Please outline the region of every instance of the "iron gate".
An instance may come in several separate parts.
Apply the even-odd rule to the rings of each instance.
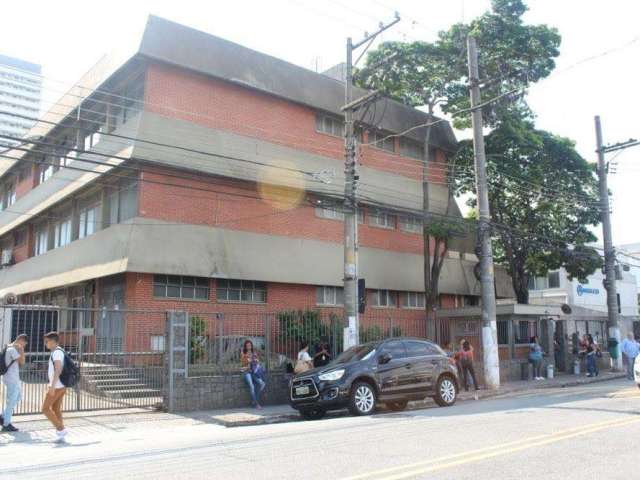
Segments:
[[[137,407],[155,407],[161,403],[165,373],[164,349],[165,345],[165,312],[124,310],[104,307],[99,309],[67,308],[52,306],[39,306],[14,305],[0,307],[0,343],[3,347],[21,333],[27,334],[29,339],[26,351],[26,363],[21,369],[23,401],[17,407],[16,414],[39,413],[48,383],[47,374],[49,353],[45,350],[43,336],[49,331],[59,331],[60,343],[80,367],[80,381],[76,387],[68,390],[63,403],[63,411],[80,411]],[[1,403],[4,408],[4,385],[0,385]]]

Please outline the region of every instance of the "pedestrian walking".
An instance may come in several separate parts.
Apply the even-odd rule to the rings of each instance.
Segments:
[[[479,390],[478,384],[476,378],[473,364],[474,358],[474,351],[468,340],[464,340],[458,355],[460,367],[463,380],[463,384],[465,391],[469,391],[468,376],[472,379],[474,388],[476,392]],[[477,401],[477,392],[474,397]]]
[[[634,365],[636,357],[640,354],[640,344],[636,340],[633,333],[629,332],[626,338],[622,341],[621,346],[621,350],[626,361],[627,371],[627,380],[634,380]]]
[[[255,349],[252,341],[248,339],[244,343],[241,352],[241,371],[250,393],[252,404],[256,409],[262,409],[260,402],[262,394],[266,387],[264,369],[260,363],[258,352]]]
[[[544,378],[541,373],[542,369],[543,352],[537,337],[533,335],[530,339],[529,349],[530,347],[529,356],[529,361],[533,366],[533,376],[535,380],[543,380]]]
[[[63,401],[66,391],[66,386],[62,383],[61,378],[65,364],[65,353],[59,344],[59,336],[57,332],[49,332],[44,336],[46,348],[51,352],[48,364],[48,389],[42,407],[42,412],[52,424],[55,428],[58,442],[63,442],[68,432],[65,428],[61,410]]]
[[[25,350],[27,343],[27,335],[21,334],[16,337],[14,341],[6,346],[1,353],[3,361],[2,368],[3,372],[3,382],[5,386],[5,408],[3,413],[0,417],[0,423],[2,423],[2,432],[17,432],[18,430],[12,423],[12,416],[16,407],[22,398],[22,388],[20,376],[20,369],[25,363]]]

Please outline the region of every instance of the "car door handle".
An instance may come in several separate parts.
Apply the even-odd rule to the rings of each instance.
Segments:
[[[405,368],[409,369],[412,368],[412,364],[411,363],[407,363],[406,365],[405,363]]]

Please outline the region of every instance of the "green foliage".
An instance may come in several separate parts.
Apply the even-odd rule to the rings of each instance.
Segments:
[[[598,186],[593,167],[578,154],[572,141],[545,131],[535,129],[531,122],[515,118],[507,118],[485,138],[489,186],[489,197],[492,222],[499,224],[495,229],[494,253],[496,262],[506,266],[511,276],[518,299],[521,303],[528,303],[528,276],[545,275],[550,270],[565,266],[570,276],[584,278],[600,266],[600,258],[596,251],[584,245],[597,240],[588,228],[599,223]],[[456,179],[457,194],[474,193],[475,187],[473,171],[461,168]],[[463,141],[458,152],[458,162],[469,167],[473,165],[473,148],[470,141]],[[475,207],[475,198],[471,198],[468,205]]]
[[[189,321],[190,333],[190,337],[189,341],[190,347],[190,363],[194,364],[205,359],[207,349],[208,335],[206,331],[206,322],[203,318],[196,316],[192,316]]]
[[[360,341],[361,343],[380,340],[387,338],[394,337],[399,337],[403,335],[402,327],[397,326],[393,326],[390,328],[384,329],[378,325],[374,325],[366,327],[360,324],[359,335]]]
[[[329,317],[329,322],[323,322],[319,312],[314,310],[292,310],[279,312],[277,315],[281,340],[284,345],[293,342],[296,349],[300,341],[305,340],[312,346],[321,341],[326,341],[334,348],[341,348],[343,343],[343,321],[338,315],[332,314]]]
[[[449,239],[453,237],[458,237],[465,236],[467,233],[466,225],[460,220],[453,220],[442,217],[431,216],[428,222],[425,226],[425,232],[430,236],[440,239]]]
[[[525,25],[521,19],[527,8],[522,0],[493,0],[491,10],[467,24],[459,23],[440,33],[435,42],[385,42],[368,55],[366,64],[356,77],[361,86],[379,89],[388,95],[410,106],[434,106],[440,104],[445,113],[454,114],[469,107],[468,74],[466,51],[466,38],[472,33],[478,43],[480,79],[483,83],[483,100],[505,95],[501,99],[483,108],[484,125],[496,126],[504,115],[515,114],[527,117],[530,113],[521,91],[530,84],[548,76],[555,67],[555,59],[559,54],[560,36],[556,29],[543,25]],[[454,118],[454,127],[465,128],[470,126],[470,115],[462,115]],[[506,95],[515,88],[518,92]]]

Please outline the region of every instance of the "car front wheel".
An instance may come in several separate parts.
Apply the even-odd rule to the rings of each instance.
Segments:
[[[457,396],[457,387],[455,382],[450,376],[444,375],[439,378],[436,386],[436,390],[434,398],[435,402],[440,406],[445,407],[451,406],[455,403]]]
[[[372,414],[375,409],[376,399],[375,392],[371,385],[365,382],[358,382],[352,386],[350,398],[349,409],[352,414],[360,416]]]

